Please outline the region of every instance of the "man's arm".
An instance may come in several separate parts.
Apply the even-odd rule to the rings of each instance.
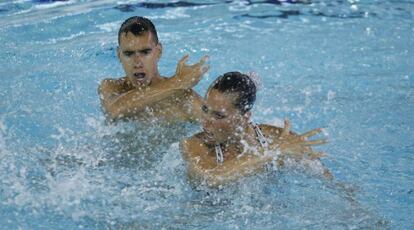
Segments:
[[[190,91],[188,91],[187,97],[188,109],[187,114],[188,112],[188,120],[192,122],[196,122],[201,123],[203,114],[202,108],[201,110],[203,103],[204,105],[204,100],[198,93],[193,90]]]
[[[143,109],[147,106],[164,99],[172,96],[175,94],[180,93],[180,91],[185,92],[185,90],[180,89],[175,81],[172,80],[175,80],[171,78],[163,81],[153,86],[149,86],[144,89],[133,89],[123,93],[122,92],[119,85],[112,80],[104,80],[101,84],[99,88],[99,92],[102,106],[107,115],[112,119],[116,119],[124,117],[129,117],[139,111]]]
[[[124,117],[129,117],[136,114],[138,111],[143,110],[147,106],[172,96],[190,92],[194,95],[191,97],[198,101],[199,96],[190,89],[200,81],[203,74],[208,71],[208,67],[205,63],[207,56],[203,57],[200,62],[193,65],[185,65],[189,55],[185,55],[180,61],[177,66],[176,74],[172,77],[159,82],[144,89],[133,89],[123,93],[121,84],[113,80],[104,80],[99,87],[99,92],[103,108],[107,115],[112,119],[116,119]],[[195,108],[194,112],[197,110],[197,106],[190,106],[190,108]]]

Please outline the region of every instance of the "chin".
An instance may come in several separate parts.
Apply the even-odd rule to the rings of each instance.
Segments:
[[[134,86],[139,87],[150,85],[149,84],[147,80],[141,81],[134,80]]]
[[[223,137],[219,137],[215,136],[214,139],[217,143],[223,143],[227,142],[227,138]]]

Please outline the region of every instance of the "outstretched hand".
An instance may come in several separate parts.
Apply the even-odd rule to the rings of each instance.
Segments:
[[[316,159],[326,155],[322,152],[317,152],[312,150],[311,146],[324,144],[328,142],[324,139],[313,140],[309,141],[308,138],[313,136],[322,132],[321,128],[314,129],[303,134],[299,135],[294,134],[290,132],[290,123],[288,119],[285,119],[284,123],[284,127],[282,130],[281,134],[278,139],[277,143],[282,153],[290,156],[296,159],[301,159],[306,155],[312,159]]]
[[[201,79],[202,75],[208,71],[209,67],[205,62],[208,60],[208,56],[203,56],[198,63],[191,65],[186,65],[186,63],[189,57],[188,53],[178,62],[175,75],[173,78],[176,81],[178,88],[184,89],[188,89],[191,88],[197,84]]]

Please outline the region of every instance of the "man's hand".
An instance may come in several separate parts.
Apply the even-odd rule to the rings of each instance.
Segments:
[[[314,129],[301,135],[297,135],[290,132],[290,123],[288,119],[285,119],[285,126],[282,131],[281,135],[278,138],[274,144],[277,144],[280,149],[282,153],[292,157],[298,160],[302,158],[306,155],[311,159],[316,159],[321,157],[325,155],[324,153],[314,151],[310,146],[323,144],[327,143],[327,139],[320,139],[316,140],[308,141],[308,138],[320,133],[323,130],[319,128],[318,129]]]
[[[201,79],[202,75],[208,71],[209,67],[205,62],[208,60],[208,56],[206,56],[202,57],[198,63],[191,65],[186,65],[186,61],[188,60],[189,56],[190,55],[185,55],[179,62],[177,66],[175,76],[171,79],[176,82],[177,88],[182,89],[187,89],[191,88],[197,84]]]

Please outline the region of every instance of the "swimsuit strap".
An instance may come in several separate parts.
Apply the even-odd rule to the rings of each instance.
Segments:
[[[216,162],[217,161],[219,163],[223,163],[224,159],[222,150],[220,144],[215,144]]]
[[[255,131],[257,138],[260,144],[263,148],[267,147],[267,143],[266,139],[261,131],[259,126],[253,122],[251,122]],[[222,149],[220,144],[215,144],[216,161],[219,163],[223,163],[224,160],[223,153]]]
[[[259,126],[253,122],[250,123],[252,124],[257,136],[258,140],[261,145],[261,146],[265,148],[267,146],[267,142],[266,139],[263,134]]]

